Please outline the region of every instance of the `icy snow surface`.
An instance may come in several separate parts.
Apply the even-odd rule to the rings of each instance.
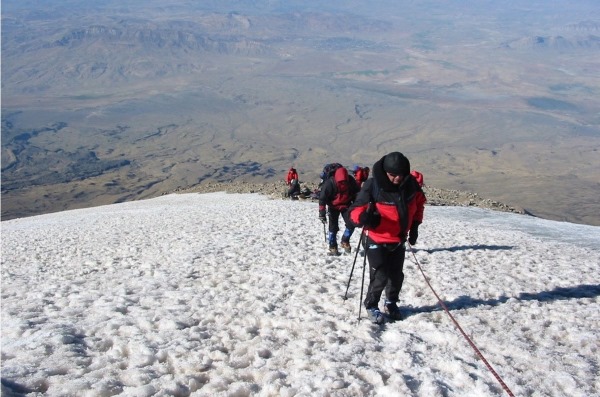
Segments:
[[[408,317],[404,321],[378,326],[367,321],[363,308],[358,322],[363,264],[362,255],[326,256],[323,230],[316,203],[273,200],[254,194],[211,193],[170,195],[147,200],[5,221],[2,225],[2,395],[61,396],[465,396],[503,396],[505,391],[438,304],[415,263],[412,253],[407,254],[401,305]],[[600,228],[537,219],[526,216],[466,208],[427,206],[414,254],[437,293],[510,390],[517,396],[600,396],[599,364],[600,304]],[[361,232],[358,228],[351,241],[354,252]],[[356,261],[347,296],[343,299],[355,257]]]

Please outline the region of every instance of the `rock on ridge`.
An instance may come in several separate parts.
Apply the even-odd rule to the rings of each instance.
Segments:
[[[474,207],[521,214],[528,214],[524,209],[518,208],[492,200],[481,197],[476,193],[454,190],[441,189],[427,186],[423,188],[427,198],[427,205],[436,206],[449,206]],[[288,189],[284,182],[259,183],[242,181],[222,182],[211,182],[202,183],[193,187],[183,188],[164,194],[177,193],[206,193],[215,192],[240,193],[256,193],[268,196],[274,199],[285,199],[285,194]],[[314,183],[301,183],[301,191],[307,189],[312,192],[319,186]]]

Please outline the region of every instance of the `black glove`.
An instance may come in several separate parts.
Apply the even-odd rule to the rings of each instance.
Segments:
[[[319,210],[319,220],[324,224],[328,223],[327,222],[326,215],[326,211],[324,210]]]
[[[418,221],[414,221],[412,225],[409,232],[409,236],[408,241],[411,245],[415,245],[417,241],[418,237],[418,228],[420,224]]]
[[[381,215],[376,211],[365,211],[359,215],[359,222],[364,228],[369,229],[373,229],[377,227],[380,223],[381,221]]]

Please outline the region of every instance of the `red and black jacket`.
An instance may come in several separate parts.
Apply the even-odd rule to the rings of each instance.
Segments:
[[[359,188],[354,178],[348,174],[345,168],[341,167],[336,170],[335,174],[324,182],[321,188],[319,199],[319,213],[322,215],[325,211],[327,206],[336,210],[342,211],[350,207],[356,196],[359,190]],[[344,181],[348,184],[344,192],[338,190],[338,184]]]
[[[373,176],[364,183],[353,204],[349,209],[351,222],[361,228],[359,218],[361,213],[367,211],[369,204],[374,205],[376,210],[381,216],[381,222],[375,229],[369,229],[369,238],[379,244],[404,242],[413,222],[421,223],[423,219],[424,208],[426,198],[420,186],[412,175],[405,176],[400,185],[394,185],[389,179],[383,169],[383,158],[373,165]]]
[[[367,180],[368,176],[368,172],[363,168],[359,168],[356,172],[355,174],[355,178],[357,183],[359,187],[361,187],[363,183]]]
[[[297,169],[291,168],[290,169],[288,172],[286,179],[286,184],[289,185],[291,184],[291,181],[295,179],[298,180],[298,174],[296,170]]]

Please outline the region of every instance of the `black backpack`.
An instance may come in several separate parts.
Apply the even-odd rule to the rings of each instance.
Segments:
[[[326,180],[333,176],[334,176],[336,170],[339,168],[343,167],[341,164],[337,163],[330,163],[325,165],[323,169],[321,175],[320,173],[321,183],[322,183]]]

